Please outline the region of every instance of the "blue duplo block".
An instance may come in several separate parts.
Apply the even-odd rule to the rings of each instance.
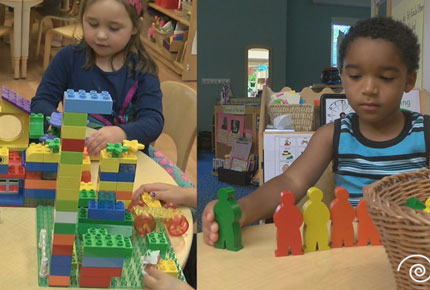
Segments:
[[[2,165],[4,164],[0,165],[0,174],[8,174],[8,165]]]
[[[50,267],[50,275],[61,276],[69,276],[71,271],[71,263],[67,264],[52,264],[51,262]]]
[[[25,166],[26,167],[26,171],[31,171],[50,172],[57,172],[58,170],[58,163],[50,163],[32,162],[27,162]]]
[[[134,182],[136,169],[136,165],[132,164],[120,164],[119,169],[118,175],[117,177],[117,181],[122,182]]]
[[[0,194],[0,205],[9,205],[20,206],[24,205],[24,198],[22,194]]]
[[[61,265],[66,264],[71,264],[72,258],[71,256],[59,255],[52,255],[51,258],[51,264]]]
[[[121,202],[116,202],[112,208],[109,204],[112,202],[104,201],[103,203],[99,203],[91,199],[88,203],[88,218],[90,219],[94,219],[117,220],[124,220],[125,212],[124,204]]]
[[[94,90],[87,92],[84,90],[80,90],[77,92],[71,89],[64,92],[64,100],[63,104],[64,112],[86,113],[101,114],[111,114],[113,102],[109,92],[103,91],[100,93]]]
[[[118,173],[104,172],[100,172],[99,170],[99,180],[102,181],[109,181],[116,182],[118,177]]]
[[[123,266],[124,258],[120,257],[91,257],[83,256],[82,259],[82,266],[87,267],[99,267],[118,268],[122,268]]]
[[[23,193],[24,197],[27,198],[47,198],[54,199],[55,197],[56,190],[40,189],[30,189],[24,188]]]

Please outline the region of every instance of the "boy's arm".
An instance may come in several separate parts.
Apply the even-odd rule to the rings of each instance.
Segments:
[[[163,128],[164,121],[162,109],[162,92],[161,94],[159,79],[149,74],[145,74],[139,82],[136,94],[136,103],[134,104],[135,116],[135,121],[120,125],[119,125],[125,132],[129,141],[135,139],[144,144],[148,144],[156,140],[161,133]]]
[[[258,221],[259,219],[271,217],[280,201],[280,192],[287,189],[293,193],[297,203],[306,193],[307,189],[316,183],[332,159],[333,153],[333,138],[334,124],[331,123],[318,129],[312,137],[306,149],[300,156],[284,173],[272,179],[252,193],[238,201],[242,211],[241,225],[246,225]]]
[[[36,113],[41,113],[46,116],[50,116],[52,113],[57,111],[58,104],[62,101],[64,92],[67,88],[67,83],[70,76],[70,61],[72,61],[72,47],[66,47],[58,52],[53,59],[46,70],[38,87],[35,95],[31,100],[31,112]]]

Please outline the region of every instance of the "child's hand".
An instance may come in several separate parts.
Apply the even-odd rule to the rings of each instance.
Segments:
[[[154,199],[161,200],[167,203],[172,203],[176,205],[182,205],[190,207],[196,208],[196,202],[197,196],[196,189],[192,187],[188,188],[182,188],[174,185],[162,183],[156,183],[152,184],[141,185],[133,194],[132,200],[138,200],[140,196],[143,192],[148,192]]]
[[[215,221],[215,217],[214,213],[213,208],[217,200],[213,200],[207,204],[202,214],[202,224],[203,238],[206,244],[211,245],[209,246],[214,246],[218,238],[218,225]]]
[[[187,290],[194,289],[182,281],[175,278],[157,269],[153,266],[148,266],[144,269],[147,275],[143,276],[143,282],[145,286],[144,289],[155,290],[169,290],[174,289],[183,290]]]
[[[91,157],[99,154],[102,149],[106,148],[106,143],[122,143],[127,137],[124,131],[120,127],[116,126],[108,126],[101,128],[96,132],[90,135],[87,140],[86,144],[88,153]]]

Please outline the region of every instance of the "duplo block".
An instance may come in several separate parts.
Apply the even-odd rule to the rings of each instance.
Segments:
[[[83,167],[82,164],[59,164],[58,171],[58,177],[65,176],[69,176],[74,177],[79,176],[81,175],[82,167]]]
[[[119,268],[123,268],[124,258],[120,257],[119,258],[105,257],[89,257],[83,256],[82,259],[82,266],[85,267],[104,267]]]
[[[61,200],[57,199],[55,202],[55,209],[61,211],[72,212],[76,212],[78,208],[78,201],[70,200]]]
[[[62,151],[61,154],[60,158],[60,162],[61,164],[65,164],[82,165],[83,157],[83,152],[78,152]]]
[[[77,126],[86,126],[87,124],[88,113],[81,113],[67,112],[63,112],[62,123],[62,124],[66,125]]]
[[[164,233],[160,232],[151,232],[146,235],[146,244],[148,248],[149,249],[155,251],[155,250],[159,250],[161,255],[164,256],[167,250],[168,244],[167,236]]]
[[[125,210],[124,206],[122,202],[116,202],[114,208],[110,208],[109,206],[100,206],[100,203],[93,200],[91,200],[88,204],[88,218],[93,219],[120,220],[118,221],[124,220]],[[108,205],[108,203],[105,204]]]
[[[57,172],[58,168],[58,163],[53,163],[35,162],[29,162],[27,161],[25,165],[26,169],[26,170],[31,171],[50,172]]]
[[[165,273],[170,275],[176,279],[178,278],[178,272],[179,272],[177,267],[173,260],[166,260],[160,259],[157,265],[157,268],[161,271]]]
[[[91,200],[96,200],[97,198],[96,191],[92,189],[90,190],[89,190],[84,189],[79,191],[79,207],[88,207],[88,202]]]
[[[77,92],[69,88],[64,94],[64,112],[86,113],[101,114],[111,114],[112,110],[113,101],[110,95],[107,91],[103,91],[100,93],[94,90],[87,92],[84,90],[80,90]]]
[[[76,189],[70,189],[58,188],[56,191],[56,197],[58,200],[62,200],[75,201],[75,202],[79,200],[79,191]]]
[[[86,127],[84,126],[78,126],[62,125],[61,130],[61,138],[72,139],[85,139],[86,135]]]
[[[106,229],[100,229],[92,228],[88,229],[87,233],[83,235],[83,256],[98,257],[127,257],[131,255],[132,251],[132,247],[131,240],[127,237],[120,235],[111,235],[106,233],[108,233]]]
[[[73,152],[81,152],[81,154],[84,150],[85,144],[85,140],[83,139],[63,139],[65,138],[61,139],[61,148],[64,153],[64,151]]]

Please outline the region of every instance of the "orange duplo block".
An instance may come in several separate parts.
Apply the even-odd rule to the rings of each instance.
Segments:
[[[29,179],[25,179],[24,184],[24,188],[29,189],[56,189],[56,180],[45,180]]]
[[[25,175],[25,179],[38,180],[42,180],[42,172],[28,171],[27,171]]]
[[[61,149],[62,151],[79,152],[83,152],[84,150],[85,144],[85,140],[83,139],[74,139],[62,138],[61,141]]]
[[[73,253],[73,245],[57,245],[53,244],[52,247],[51,253],[52,255],[61,256],[71,256]]]
[[[70,283],[70,276],[61,276],[49,275],[48,282],[49,286],[63,286],[68,287]]]
[[[132,194],[131,190],[130,192],[126,191],[116,191],[115,194],[116,194],[115,197],[116,195],[116,200],[131,200]]]
[[[56,245],[62,245],[66,246],[71,245],[73,246],[75,236],[71,234],[54,234],[53,237],[53,241],[52,243]]]
[[[330,206],[330,215],[332,223],[331,230],[331,248],[335,248],[342,247],[342,245],[346,247],[350,247],[354,245],[354,231],[352,222],[353,222],[355,218],[355,214],[353,206],[348,201],[349,194],[344,187],[337,187],[335,190],[335,199]]]

